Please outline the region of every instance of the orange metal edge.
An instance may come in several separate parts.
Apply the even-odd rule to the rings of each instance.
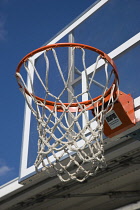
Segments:
[[[107,137],[112,138],[112,137],[117,135],[121,133],[134,126],[136,123],[134,108],[134,101],[131,95],[130,94],[126,94],[121,91],[120,91],[118,100],[117,101],[114,105],[114,107],[113,109],[119,118],[122,123],[121,125],[113,129],[111,129],[105,119],[104,126],[104,133]]]
[[[53,48],[62,47],[77,47],[84,48],[89,50],[94,51],[99,54],[101,55],[101,57],[107,60],[113,68],[114,76],[115,74],[115,79],[112,85],[117,83],[119,80],[117,68],[114,62],[107,54],[100,50],[91,46],[86,45],[77,43],[54,43],[56,44],[47,45],[37,49],[31,52],[24,57],[19,63],[16,70],[16,74],[17,82],[19,78],[18,74],[20,71],[20,69],[24,62],[26,62],[28,59],[30,57],[37,53],[45,50],[49,50]],[[48,108],[52,110],[54,109],[54,105],[55,103],[51,101],[47,101],[46,99],[45,104]],[[71,104],[70,108],[69,108],[71,112],[76,112],[78,104],[76,103],[72,103],[74,104]],[[91,104],[91,100],[87,100],[89,101],[80,102],[81,106],[82,104],[87,106]],[[62,104],[61,103],[57,103],[58,107],[58,112],[63,112]],[[37,96],[32,96],[35,97],[39,102],[40,100],[43,104],[44,103],[44,99]],[[108,91],[106,93],[105,99],[107,102],[108,98],[107,96],[110,94],[111,86]],[[24,88],[26,95],[27,93],[30,97],[32,94],[33,93],[29,93],[27,89],[25,88]],[[93,101],[95,101],[102,96],[99,96],[93,99]],[[69,103],[64,103],[65,106],[69,106]],[[89,107],[91,108],[87,108],[87,110],[93,109],[93,107]],[[22,88],[21,84],[18,82],[20,88]],[[79,109],[78,111],[80,111]]]

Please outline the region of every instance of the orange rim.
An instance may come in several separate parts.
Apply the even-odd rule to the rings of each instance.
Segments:
[[[91,46],[86,45],[77,43],[55,43],[57,44],[53,44],[41,47],[31,52],[24,57],[19,63],[16,70],[16,73],[18,73],[20,72],[21,66],[22,66],[24,62],[26,62],[29,58],[37,53],[47,50],[51,50],[52,48],[65,47],[74,47],[86,49],[93,51],[99,54],[104,59],[108,61],[113,68],[112,70],[114,73],[115,77],[114,81],[111,86],[106,92],[105,94],[105,98],[104,102],[106,102],[110,99],[109,98],[111,92],[111,88],[113,85],[114,84],[119,83],[119,80],[117,68],[115,63],[114,62],[107,54],[100,50]],[[63,113],[62,104],[60,103],[56,103],[52,101],[48,101],[47,99],[45,102],[43,101],[46,100],[37,96],[33,96],[39,101],[45,103],[46,107],[47,105],[49,109],[53,109],[53,108],[55,104],[58,106],[57,111],[61,112],[62,111]],[[82,101],[84,102],[78,102],[82,105],[89,106],[92,102],[96,101],[102,97],[102,95],[101,95],[97,97],[92,99],[93,100]],[[78,109],[73,109],[75,108],[78,106],[78,103],[73,103],[72,103],[69,108],[70,109],[71,107],[73,112]],[[29,93],[27,89],[25,87],[25,91],[29,96],[34,94]],[[70,103],[62,103],[66,106],[69,106]],[[18,75],[19,74],[16,74],[16,77],[20,79]],[[93,109],[92,105],[89,109]],[[21,86],[18,82],[20,89],[21,87]]]

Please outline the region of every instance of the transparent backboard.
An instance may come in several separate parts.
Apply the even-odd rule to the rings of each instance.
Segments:
[[[120,82],[119,89],[127,94],[131,94],[134,99],[138,98],[140,93],[139,88],[140,75],[139,71],[140,61],[139,57],[140,51],[140,47],[139,45],[140,41],[139,22],[140,16],[139,9],[140,3],[139,1],[117,0],[102,0],[96,2],[76,19],[71,23],[67,26],[51,40],[44,44],[46,45],[54,43],[74,42],[92,46],[97,48],[103,51],[109,55],[115,62],[117,66],[119,74]],[[22,146],[20,177],[19,182],[24,181],[31,176],[36,174],[34,164],[37,154],[38,140],[37,123],[35,118],[26,104],[25,105],[25,109],[24,124]],[[79,73],[76,69],[80,70],[80,65],[77,60],[75,72],[74,70],[73,79],[72,77],[71,85],[75,92],[82,91],[84,88],[82,69]],[[61,88],[61,83],[57,77],[55,77],[55,71],[54,73],[54,77],[50,78],[53,85],[51,90],[55,92]],[[93,55],[92,57],[89,52],[88,57],[88,76],[92,73],[95,60],[93,60]],[[42,58],[38,54],[32,57],[32,61],[35,62],[41,71],[43,64]],[[39,85],[34,77],[34,85],[38,94],[42,95],[43,94],[39,88]],[[69,63],[70,55],[59,59],[65,67],[65,60]],[[81,119],[81,124],[84,125],[84,119]],[[80,100],[88,100],[86,97]],[[95,95],[98,95],[98,91],[97,89]],[[99,75],[102,81],[102,74]],[[32,77],[34,74],[32,71]],[[100,70],[102,67],[101,63]],[[67,69],[67,65],[65,68]]]

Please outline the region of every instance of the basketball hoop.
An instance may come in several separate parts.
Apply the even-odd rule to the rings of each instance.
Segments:
[[[36,171],[45,170],[51,177],[51,172],[54,171],[61,181],[76,180],[80,182],[84,181],[88,177],[94,175],[98,169],[102,168],[106,166],[104,155],[103,139],[104,119],[106,114],[111,111],[118,96],[118,75],[116,65],[110,57],[102,51],[88,45],[73,43],[58,43],[44,46],[31,52],[22,59],[19,64],[16,71],[16,76],[20,89],[23,94],[28,105],[37,121],[38,139],[38,154],[35,163]],[[70,79],[74,69],[75,63],[75,55],[77,50],[80,51],[81,59],[82,71],[77,70],[79,73],[81,80],[78,81],[84,81],[84,89],[79,93],[74,92],[71,87]],[[50,65],[51,61],[48,55],[50,51],[56,64],[57,70],[53,78],[58,74],[61,79],[61,84],[62,88],[58,95],[55,95],[55,90],[52,94],[50,87],[52,86]],[[57,54],[56,50],[61,48],[70,48],[72,54],[70,63],[66,75],[62,69]],[[31,60],[35,56],[40,56],[44,54],[45,66],[45,78],[42,78],[37,68],[37,64]],[[96,59],[94,62],[92,73],[86,66],[86,55],[87,51],[91,51],[97,53]],[[34,86],[35,81],[33,75],[34,73],[43,89],[44,97],[37,96]],[[99,72],[100,62],[104,68],[103,71],[105,76],[103,84],[96,81],[96,74]],[[94,91],[91,85],[102,86],[101,94],[95,97],[92,97]],[[27,86],[21,70],[24,66],[28,76],[28,84]],[[68,101],[63,101],[62,99],[64,94],[68,95]],[[83,100],[85,95],[89,100]],[[92,113],[92,118],[89,117],[89,113]],[[81,123],[81,119],[84,119],[84,123]]]

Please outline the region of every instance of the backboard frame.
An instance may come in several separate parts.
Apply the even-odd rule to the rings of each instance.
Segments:
[[[25,105],[24,126],[23,130],[22,145],[20,170],[19,181],[21,183],[26,183],[26,179],[27,180],[34,175],[36,175],[35,168],[34,166],[28,167],[27,167],[29,148],[29,137],[30,133],[31,117],[31,112],[26,103]],[[52,39],[48,42],[43,45],[51,44],[55,43],[61,40],[64,36],[68,35],[68,41],[70,42],[74,42],[74,35],[73,30],[89,17],[93,14],[108,2],[110,1],[108,0],[100,0],[102,1],[98,1],[95,3],[83,13],[75,20],[69,25],[61,31]],[[139,45],[140,39],[140,33],[137,33],[129,39],[127,40],[122,44],[113,50],[109,53],[107,54],[113,59],[114,59],[121,55],[125,54],[127,52],[132,48],[135,46]],[[117,143],[115,144],[118,144],[123,141],[123,140],[127,134],[132,132],[136,129],[134,128],[132,129],[127,131],[118,136],[116,136],[113,140],[117,139]],[[106,140],[104,141],[109,143],[106,145],[114,145],[114,144],[111,139],[104,139]],[[36,62],[35,61],[40,54],[39,52],[38,54],[33,56],[32,58],[32,62]],[[92,70],[93,64],[88,69],[88,74],[90,74]],[[84,73],[82,73],[82,83],[84,84]],[[32,77],[34,76],[34,72],[32,70]],[[99,67],[100,67],[104,64],[100,63]],[[83,86],[83,91],[84,89],[84,85]],[[28,81],[27,79],[27,83],[28,85]],[[77,81],[73,81],[73,83],[75,82]],[[86,100],[86,98],[83,99]],[[84,126],[84,121],[83,124]]]

